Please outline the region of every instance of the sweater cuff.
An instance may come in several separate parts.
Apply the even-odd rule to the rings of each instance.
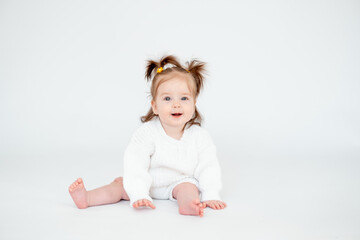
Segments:
[[[144,199],[146,199],[153,203],[153,199],[149,196],[148,195],[144,196],[137,196],[130,199],[130,206],[133,207],[133,205],[136,201]]]
[[[201,194],[201,202],[212,200],[220,200],[221,202],[221,199],[218,191],[203,191]]]

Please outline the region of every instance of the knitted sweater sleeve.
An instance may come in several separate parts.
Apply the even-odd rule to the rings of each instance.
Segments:
[[[130,199],[130,205],[132,206],[135,201],[142,199],[147,199],[152,202],[152,199],[149,195],[149,190],[152,182],[152,178],[148,171],[150,164],[150,158],[153,153],[154,149],[154,144],[152,138],[152,134],[151,127],[147,124],[145,124],[135,131],[127,148],[124,155],[124,188]]]
[[[199,161],[194,173],[195,178],[199,180],[199,189],[201,192],[201,201],[214,200],[221,200],[219,193],[221,189],[222,185],[221,180],[221,173],[220,166],[218,161],[216,152],[216,148],[209,134],[205,129],[201,129],[200,135],[198,139],[199,153]]]

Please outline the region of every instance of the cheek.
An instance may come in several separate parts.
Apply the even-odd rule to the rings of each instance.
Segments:
[[[169,104],[163,103],[161,103],[157,105],[159,113],[160,112],[168,112],[170,108],[171,111],[171,106]]]
[[[186,107],[189,113],[194,113],[195,111],[195,106],[193,103],[186,106]]]

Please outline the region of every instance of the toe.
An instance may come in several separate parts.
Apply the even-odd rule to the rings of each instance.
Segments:
[[[201,208],[199,216],[202,217],[203,217],[204,213],[204,212]]]

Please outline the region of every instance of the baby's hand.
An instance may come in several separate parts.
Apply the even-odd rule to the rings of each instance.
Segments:
[[[217,200],[211,200],[207,201],[202,202],[204,203],[207,204],[205,205],[213,209],[220,210],[220,209],[224,209],[227,205],[227,204],[221,201]]]
[[[146,199],[143,199],[139,200],[134,203],[133,202],[133,207],[135,208],[144,207],[142,206],[146,207],[149,207],[153,209],[155,209],[155,207],[152,203],[152,202]]]

